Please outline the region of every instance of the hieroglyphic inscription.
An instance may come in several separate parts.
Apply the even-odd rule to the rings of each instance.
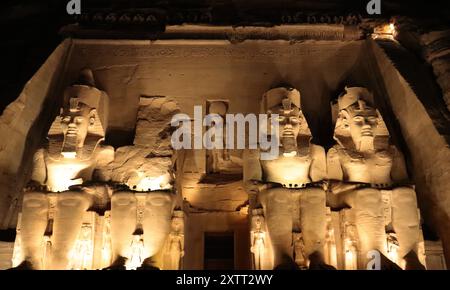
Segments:
[[[341,57],[352,57],[357,49],[357,45],[347,45],[335,43],[331,45],[327,44],[309,45],[296,44],[275,46],[259,45],[231,45],[217,46],[181,45],[153,45],[144,47],[136,46],[120,46],[88,45],[78,46],[76,50],[80,57],[97,57],[134,58],[140,59],[143,58],[185,58],[190,57],[197,58],[220,57],[226,57],[234,59],[250,60],[255,59],[280,58],[290,58],[302,56],[309,57],[323,57],[329,54],[337,55]]]

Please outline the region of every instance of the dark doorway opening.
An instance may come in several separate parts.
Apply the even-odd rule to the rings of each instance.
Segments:
[[[235,262],[234,251],[234,232],[211,232],[205,233],[204,240],[204,270],[233,270]]]

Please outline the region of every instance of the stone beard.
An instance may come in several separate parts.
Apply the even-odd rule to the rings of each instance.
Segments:
[[[386,248],[387,242],[386,231],[394,231],[398,239],[399,245],[398,254],[401,260],[407,255],[415,258],[405,261],[407,269],[409,265],[415,264],[419,258],[423,261],[418,247],[422,236],[417,207],[416,195],[414,190],[409,184],[403,157],[395,147],[389,144],[389,134],[379,112],[367,101],[372,97],[366,88],[346,88],[346,92],[338,98],[339,114],[336,124],[335,137],[338,144],[329,150],[327,158],[327,167],[331,193],[330,204],[333,208],[350,207],[354,212],[356,229],[358,241],[358,267],[365,269],[367,262],[367,252],[376,250],[387,256],[389,254]],[[388,198],[383,202],[384,195]]]

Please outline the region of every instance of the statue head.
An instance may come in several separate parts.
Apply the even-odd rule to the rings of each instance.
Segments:
[[[89,241],[91,238],[92,232],[92,228],[90,224],[83,224],[81,228],[80,239],[80,240],[85,241]]]
[[[335,134],[335,138],[338,142],[343,143],[343,139],[350,137],[357,151],[369,151],[374,149],[375,143],[374,144],[375,137],[381,135],[388,136],[388,132],[381,116],[377,109],[373,105],[373,96],[367,89],[360,87],[346,87],[346,92],[339,97],[338,102],[339,115],[336,123]]]
[[[94,126],[97,115],[96,109],[90,107],[86,104],[81,102],[78,98],[71,98],[70,101],[69,109],[62,112],[61,117],[61,128],[64,135],[64,141],[62,153],[63,155],[72,153],[76,154],[77,150],[78,150],[84,146],[85,140],[89,130]]]
[[[82,71],[80,75],[80,79],[74,84],[68,87],[65,91],[63,106],[60,111],[60,114],[53,123],[48,135],[50,139],[55,139],[51,145],[58,146],[61,154],[66,158],[72,158],[79,157],[81,151],[85,145],[93,147],[104,138],[107,125],[108,99],[106,94],[95,87],[92,71],[87,69]]]
[[[180,211],[174,211],[172,220],[171,224],[172,230],[173,232],[182,233],[184,230],[184,212]]]
[[[287,87],[279,87],[281,88],[276,88],[269,91],[263,96],[263,112],[268,114],[270,119],[274,118],[275,113],[278,115],[279,130],[278,135],[280,137],[280,141],[284,154],[295,153],[297,152],[297,140],[300,134],[310,136],[308,125],[301,109],[301,96],[299,91],[293,88]]]
[[[251,218],[252,226],[252,230],[255,231],[262,230],[263,228],[264,221],[263,210],[261,209],[254,209],[252,212],[252,220]]]

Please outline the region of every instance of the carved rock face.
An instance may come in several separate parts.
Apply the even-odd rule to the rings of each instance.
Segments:
[[[300,128],[301,119],[300,110],[292,105],[289,99],[284,99],[282,105],[278,105],[271,108],[267,113],[278,114],[279,132],[280,140],[285,152],[290,152],[296,150],[296,140],[299,134]],[[271,115],[271,119],[273,118]]]
[[[61,116],[61,128],[63,132],[64,136],[64,142],[62,151],[63,155],[69,153],[75,153],[77,149],[83,148],[88,131],[89,126],[93,126],[95,121],[95,110],[81,103],[79,108],[72,110],[72,109]]]
[[[345,117],[344,126],[348,126],[349,131],[354,143],[356,147],[363,151],[364,148],[373,147],[373,143],[375,135],[375,131],[378,125],[378,118],[377,113],[375,109],[367,106],[365,102],[360,100],[342,112]]]
[[[178,233],[184,232],[183,231],[183,225],[184,223],[183,218],[177,217],[172,219],[172,225],[171,223],[172,231]]]
[[[168,156],[172,155],[171,142],[171,126],[170,124],[173,116],[179,112],[179,109],[176,103],[165,98],[161,97],[162,98],[141,98],[138,114],[138,120],[136,126],[136,136],[134,141],[134,145],[149,147],[153,149],[153,154],[160,156]]]
[[[99,169],[98,174],[103,181],[111,181],[128,185],[131,190],[142,191],[164,190],[172,188],[172,178],[171,173],[172,161],[170,157],[152,157],[152,148],[137,146],[120,147],[116,152],[114,161],[106,166]]]
[[[376,146],[376,137],[383,137],[377,139],[379,141],[389,139],[389,133],[383,120],[378,110],[370,105],[373,101],[373,96],[367,89],[360,87],[346,87],[346,93],[340,96],[338,102],[339,110],[339,114],[336,125],[334,137],[339,143],[345,147],[350,146],[361,152],[373,150]]]

